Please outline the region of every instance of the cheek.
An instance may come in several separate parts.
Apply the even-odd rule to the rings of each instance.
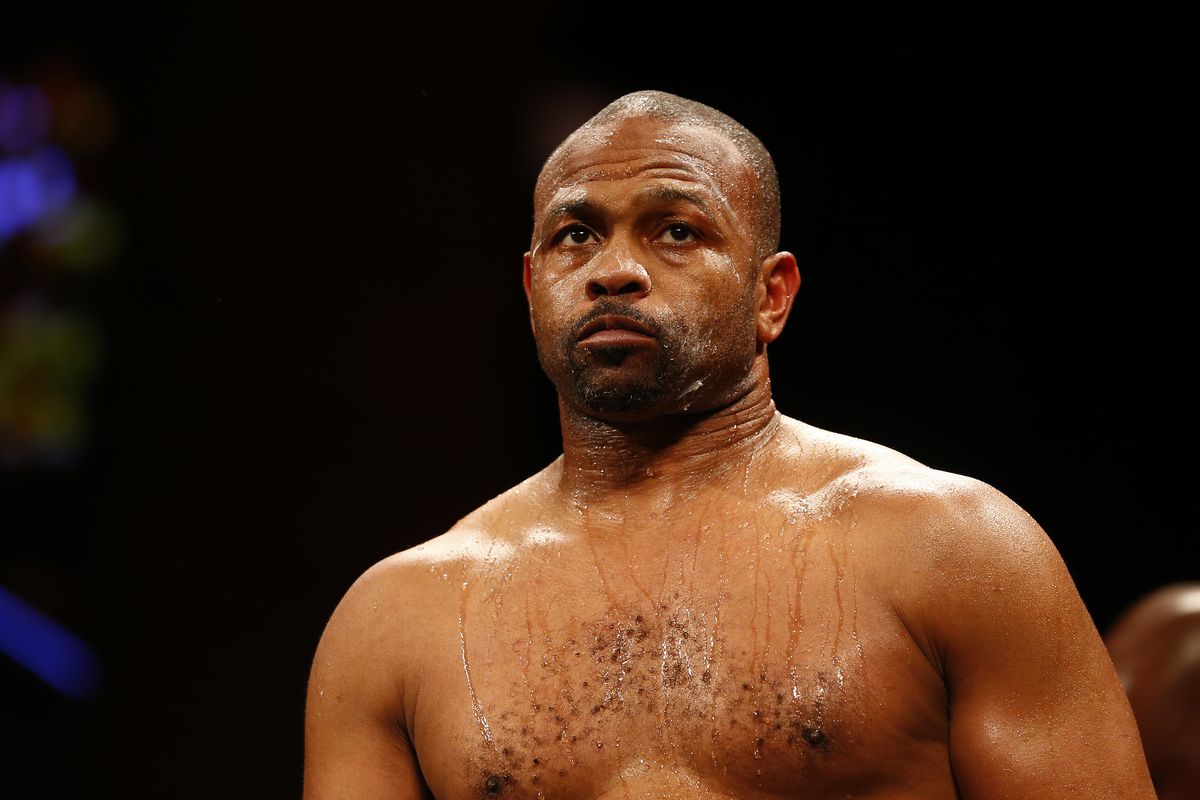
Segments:
[[[559,315],[571,309],[577,303],[577,298],[581,293],[576,281],[571,281],[568,273],[536,273],[532,280],[532,301],[536,313]]]
[[[671,305],[681,311],[680,317],[691,320],[689,324],[700,335],[729,339],[735,327],[739,332],[754,326],[754,286],[750,281],[747,269],[731,257],[714,257],[704,270],[677,273],[671,277],[670,285],[662,284],[663,294],[671,297]]]
[[[691,317],[690,334],[698,347],[704,350],[705,358],[731,366],[737,364],[737,369],[744,367],[747,360],[752,359],[756,351],[758,339],[757,320],[753,310],[753,298],[747,299],[743,286],[726,286],[718,301],[706,306],[706,313]]]
[[[550,282],[552,281],[534,281],[531,296],[531,314],[535,330],[535,343],[538,349],[543,355],[556,360],[561,356],[575,319],[587,309],[581,307],[568,281]]]

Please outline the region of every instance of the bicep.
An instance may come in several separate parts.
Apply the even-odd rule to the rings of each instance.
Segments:
[[[304,800],[414,800],[432,797],[426,789],[411,745],[401,729],[390,730],[381,721],[366,715],[323,710],[319,699],[315,704],[310,700],[310,709],[306,715],[305,736]]]
[[[402,692],[397,661],[386,631],[371,623],[376,618],[359,601],[366,593],[362,578],[337,607],[319,643],[310,674],[305,711],[304,800],[414,800],[431,797],[423,781],[416,755],[403,725]]]
[[[950,757],[955,779],[965,800],[986,800],[1078,797],[1101,798],[1154,798],[1132,713],[1098,634],[1057,551],[1039,527],[1022,511],[1005,498],[989,503],[986,511],[970,521],[983,528],[964,533],[965,545],[944,574],[944,599],[932,625],[942,658],[950,705]]]

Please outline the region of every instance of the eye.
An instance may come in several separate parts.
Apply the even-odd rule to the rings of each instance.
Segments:
[[[695,240],[696,236],[692,228],[687,225],[680,223],[674,223],[665,228],[659,236],[658,240],[666,243],[677,244],[689,243]]]
[[[593,234],[586,226],[580,225],[571,225],[556,235],[556,240],[569,246],[578,246],[591,243],[589,240],[593,238]]]

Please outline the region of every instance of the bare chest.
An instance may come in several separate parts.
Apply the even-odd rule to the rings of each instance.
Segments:
[[[547,548],[527,559],[505,559],[444,577],[455,597],[454,612],[427,655],[412,733],[426,778],[439,797],[597,797],[611,790],[639,797],[634,788],[664,774],[739,791],[729,796],[822,796],[814,790],[847,793],[871,787],[891,774],[871,764],[890,763],[902,748],[928,749],[929,708],[945,700],[930,692],[928,667],[869,585],[851,542],[841,535],[790,536],[779,533],[722,537],[717,541],[679,537],[672,552],[636,553],[612,539],[573,549]]]

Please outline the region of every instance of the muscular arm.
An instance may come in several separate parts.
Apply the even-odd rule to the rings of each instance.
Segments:
[[[1130,709],[1100,638],[1057,551],[1038,525],[1022,510],[993,488],[973,482],[954,491],[938,521],[931,522],[932,582],[926,588],[921,623],[941,664],[949,698],[951,767],[964,800],[1062,800],[1066,798],[1149,800],[1155,798]]]
[[[351,588],[333,613],[317,648],[308,685],[305,725],[304,800],[413,800],[432,797],[426,789],[404,723],[402,665],[404,651],[403,630],[397,630],[391,610],[389,570],[385,562],[367,571]]]

